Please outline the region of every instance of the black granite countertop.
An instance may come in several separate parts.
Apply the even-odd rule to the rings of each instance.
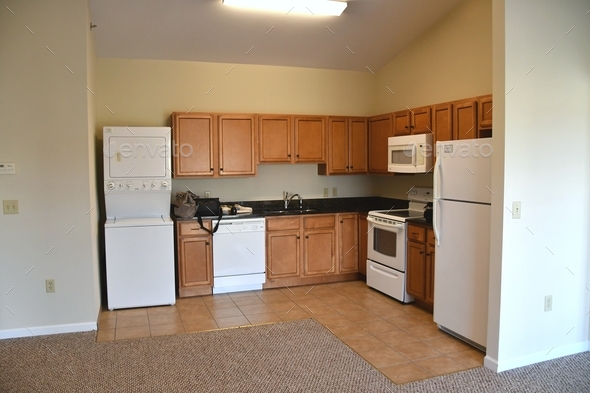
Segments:
[[[241,201],[221,202],[222,205],[230,205],[238,204],[245,207],[250,207],[254,210],[249,214],[223,215],[221,219],[235,219],[258,218],[270,216],[281,216],[290,215],[313,214],[340,213],[351,212],[366,213],[372,210],[404,209],[408,208],[409,201],[399,199],[379,197],[351,197],[347,198],[334,198],[304,199],[301,211],[299,208],[299,200],[295,199],[290,202],[288,209],[284,209],[284,200],[246,201]],[[187,220],[192,220],[197,218],[180,218],[173,215],[173,206],[171,212],[172,218],[178,221]],[[216,215],[215,217],[202,217],[205,219],[217,219]],[[279,213],[283,211],[287,211],[287,213]]]

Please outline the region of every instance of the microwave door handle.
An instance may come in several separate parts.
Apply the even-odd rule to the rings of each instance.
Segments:
[[[442,186],[442,172],[441,167],[442,163],[441,154],[442,149],[438,149],[437,153],[436,160],[434,168],[433,183],[433,189],[434,196],[433,194],[434,199],[440,198],[441,194]],[[437,144],[437,148],[442,145]]]
[[[412,164],[415,168],[417,165],[417,145],[415,142],[412,146]]]

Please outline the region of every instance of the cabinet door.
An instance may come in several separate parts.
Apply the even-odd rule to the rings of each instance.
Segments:
[[[434,280],[435,258],[435,246],[428,244],[426,245],[425,266],[425,301],[431,304],[435,303],[434,302]]]
[[[358,214],[354,213],[355,214],[339,214],[338,217],[338,273],[350,273],[358,271],[359,261],[358,257],[359,253],[358,240],[359,242],[358,227]]]
[[[432,110],[434,138],[434,144],[438,141],[448,141],[453,140],[453,104],[449,103],[435,105]],[[432,150],[434,154],[436,149],[434,145],[433,146]]]
[[[412,118],[411,125],[411,130],[412,134],[419,134],[432,133],[431,110],[431,106],[426,106],[428,107],[423,107],[411,109],[411,114]]]
[[[328,121],[328,174],[341,174],[348,173],[349,169],[349,150],[348,127],[347,118],[330,118]]]
[[[369,119],[369,173],[374,174],[388,174],[388,138],[393,136],[392,121],[392,117],[389,113],[388,115],[377,116]]]
[[[291,145],[292,141],[291,124],[291,118],[287,116],[262,115],[258,117],[259,162],[292,162]]]
[[[367,216],[368,215],[364,214],[359,216],[359,272],[366,275],[367,252],[368,238],[368,227]]]
[[[294,124],[295,150],[295,162],[308,162],[321,163],[325,162],[325,117],[294,117]]]
[[[359,174],[368,172],[368,127],[367,119],[349,119],[349,164],[348,173],[355,173]]]
[[[493,106],[492,95],[487,95],[485,96],[479,97],[478,118],[478,138],[487,137],[491,136],[492,122]]]
[[[335,229],[317,229],[315,230],[308,230],[303,232],[304,237],[303,250],[304,276],[321,275],[328,275],[335,274],[336,268],[334,264]]]
[[[254,116],[250,115],[238,116],[240,115],[219,115],[219,176],[233,176],[256,175],[255,145]]]
[[[393,118],[393,132],[394,136],[411,135],[411,112],[408,110],[404,110],[402,111],[395,112],[392,114]]]
[[[176,113],[172,115],[173,119],[173,177],[194,177],[199,176],[214,177],[214,121],[212,115],[200,114],[178,114]]]
[[[477,101],[466,101],[468,102],[458,103],[454,105],[453,122],[453,132],[455,140],[472,139],[477,138]]]
[[[276,232],[267,232],[266,237],[266,260],[267,265],[266,270],[268,279],[287,277],[296,277],[300,275],[300,231],[278,231]]]
[[[178,253],[179,269],[178,273],[179,281],[179,287],[180,295],[183,296],[183,290],[198,286],[212,286],[212,249],[210,236],[197,236],[193,237],[185,237],[179,239],[179,248]]]
[[[423,300],[425,296],[425,246],[424,244],[411,241],[408,241],[407,246],[407,293]]]

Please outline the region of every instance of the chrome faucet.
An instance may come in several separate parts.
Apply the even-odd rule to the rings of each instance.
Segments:
[[[296,197],[299,199],[299,208],[302,209],[303,207],[303,201],[302,197],[298,194],[294,194],[290,197],[289,198],[288,193],[285,193],[284,206],[285,209],[288,209],[288,206],[291,201]]]

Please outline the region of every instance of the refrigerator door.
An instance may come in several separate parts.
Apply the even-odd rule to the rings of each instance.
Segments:
[[[435,256],[434,321],[441,326],[477,344],[482,347],[486,346],[487,335],[488,291],[491,206],[481,204],[439,200],[435,212],[439,226],[439,243],[435,248]]]
[[[437,158],[434,175],[434,198],[439,199],[485,203],[491,203],[491,159],[493,150],[491,138],[481,138],[479,139],[437,142]]]

